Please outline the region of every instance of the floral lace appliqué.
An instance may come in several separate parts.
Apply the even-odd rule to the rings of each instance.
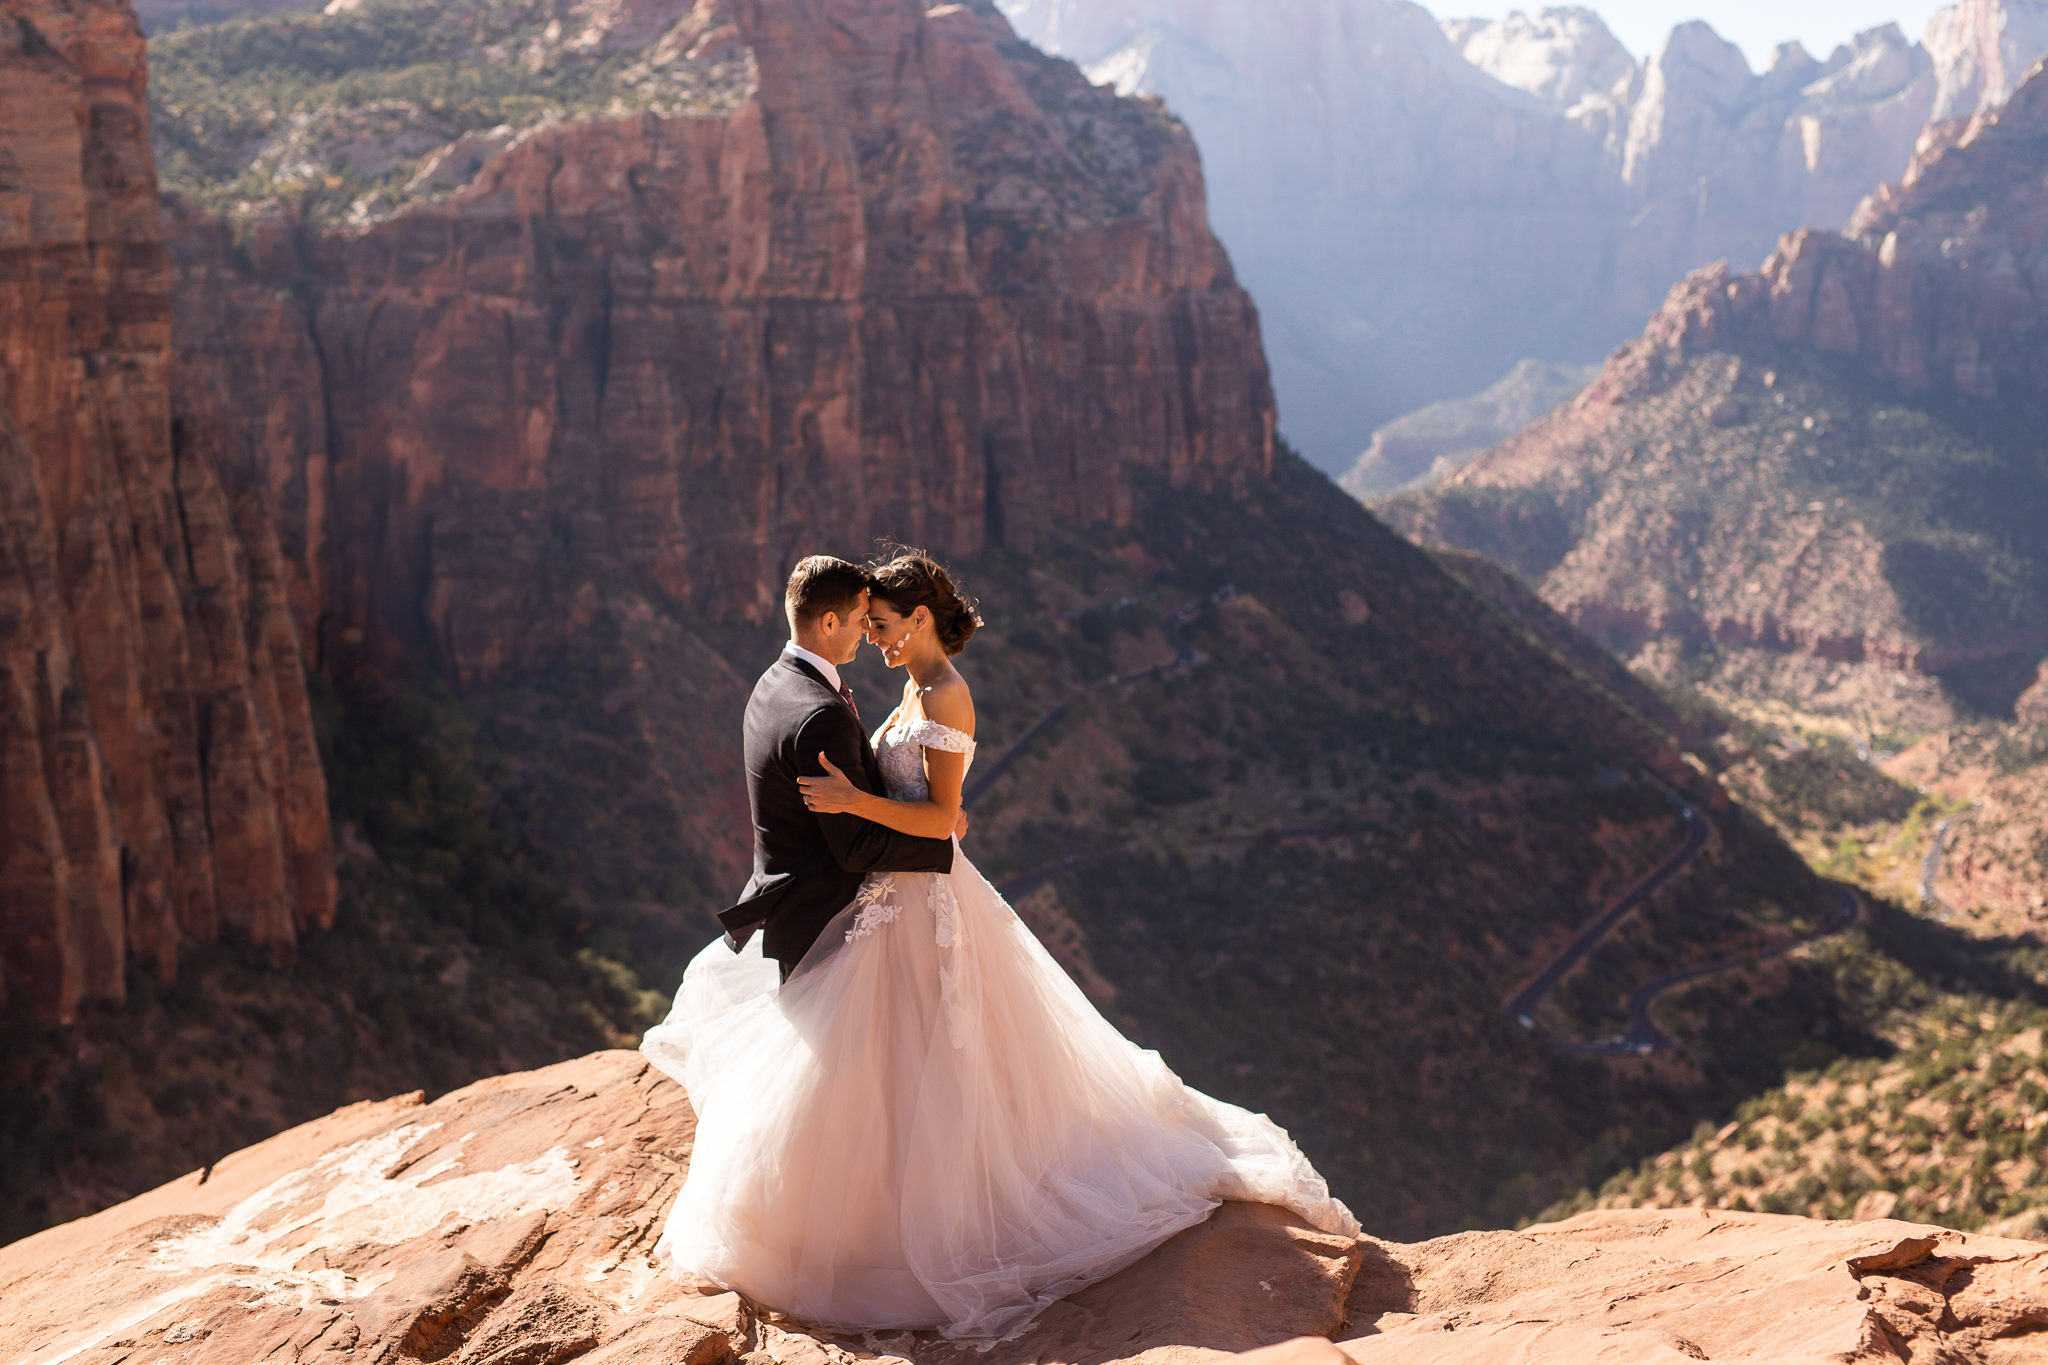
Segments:
[[[936,946],[941,950],[940,971],[942,1011],[949,1040],[956,1049],[966,1047],[970,1037],[969,991],[964,988],[960,977],[961,965],[952,950],[956,947],[961,926],[961,907],[949,875],[933,878],[932,899]]]
[[[870,936],[881,926],[895,922],[900,914],[901,906],[887,898],[895,888],[896,878],[894,873],[869,874],[851,905],[856,911],[853,924],[847,931],[845,937],[848,943]]]
[[[885,785],[885,794],[895,801],[917,801],[927,799],[930,793],[925,767],[924,749],[937,749],[968,754],[970,765],[976,742],[965,733],[926,719],[901,717],[898,713],[878,728],[873,737],[873,743]]]
[[[938,948],[947,949],[954,947],[958,922],[959,904],[949,878],[942,877],[935,880],[932,894],[935,923],[935,941]]]

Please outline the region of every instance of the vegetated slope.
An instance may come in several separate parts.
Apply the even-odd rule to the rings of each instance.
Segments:
[[[2048,666],[2017,701],[2013,724],[1934,736],[1898,758],[1900,773],[1945,793],[1963,809],[1954,816],[1927,890],[1989,933],[2041,935],[2048,920]]]
[[[212,209],[243,213],[287,199],[314,218],[366,224],[413,200],[441,194],[471,181],[483,162],[540,122],[584,115],[685,117],[731,113],[754,94],[750,51],[716,7],[652,6],[630,11],[567,0],[470,0],[454,6],[383,3],[268,13],[160,34],[150,44],[150,104],[163,183]]]
[[[1203,1086],[1285,1122],[1375,1226],[1402,1233],[1512,1218],[1779,1078],[1786,1060],[1871,1047],[1860,998],[1799,960],[1718,978],[1667,1019],[1682,1053],[1620,1064],[1566,1058],[1500,1006],[1602,904],[1677,847],[1685,826],[1648,770],[1689,796],[1713,832],[1705,851],[1544,1008],[1548,1028],[1582,1038],[1620,1031],[1626,995],[1648,976],[1794,940],[1832,921],[1837,905],[1785,849],[1685,768],[1648,713],[1541,643],[1559,629],[1495,610],[1275,446],[1254,313],[1205,225],[1193,146],[1155,106],[1089,87],[1072,68],[1016,42],[992,10],[874,0],[785,0],[733,10],[679,5],[641,15],[649,47],[724,15],[754,91],[732,111],[567,118],[517,136],[456,189],[358,218],[284,198],[221,223],[176,205],[179,420],[219,441],[233,475],[277,507],[297,618],[334,690],[334,801],[424,915],[562,977],[509,1025],[554,1046],[586,1004],[608,1030],[642,1003],[618,960],[668,984],[741,878],[746,855],[736,727],[748,685],[777,649],[780,576],[800,552],[862,552],[881,533],[930,542],[984,594],[992,623],[965,660],[980,693],[987,787],[971,846],[1114,1017]],[[434,1034],[529,978],[475,957],[455,1003],[425,983],[450,971],[424,942],[378,998]],[[286,16],[246,20],[287,36],[326,31]],[[871,719],[894,679],[858,679]],[[1036,742],[1005,765],[1005,747],[1050,715]]]
[[[1717,720],[1721,731],[1699,743],[1725,789],[1772,824],[1819,872],[1863,887],[1869,912],[1865,933],[1815,950],[1841,979],[1856,979],[1878,1033],[1899,1050],[1884,1059],[1844,1060],[1744,1102],[1725,1125],[1704,1124],[1691,1141],[1551,1207],[1545,1218],[1593,1207],[1713,1207],[1833,1217],[1899,1217],[2048,1239],[2041,1100],[2040,1026],[2048,1017],[2048,958],[2042,943],[2047,730],[2038,683],[2019,699],[2016,721],[1945,727],[1894,753],[1904,735],[1866,732],[1775,704]],[[1713,709],[1681,697],[1694,732],[1716,727]]]
[[[1900,183],[1867,200],[1846,237],[1805,232],[1788,237],[1759,274],[1701,271],[1675,290],[1644,336],[1618,353],[1588,392],[1436,488],[1384,503],[1385,515],[1417,538],[1482,550],[1511,565],[1579,625],[1669,678],[1699,681],[1732,698],[1779,701],[1877,727],[1925,731],[1966,710],[2006,717],[2048,646],[2048,462],[2038,435],[2048,414],[2047,305],[2027,276],[2048,211],[2048,78],[2037,72],[2002,111],[1939,130]]]
[[[1607,1181],[1597,1193],[1561,1203],[1543,1217],[1564,1217],[1588,1207],[1709,1207],[1834,1218],[1888,1217],[2048,1240],[2048,1062],[2042,1047],[2048,1010],[2030,1005],[1960,999],[1929,1012],[1897,1055],[1881,1060],[1845,1060],[1741,1104],[1733,1120]]]

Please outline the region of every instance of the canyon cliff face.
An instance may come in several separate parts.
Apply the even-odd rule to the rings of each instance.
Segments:
[[[971,552],[1029,549],[1047,528],[1127,520],[1134,474],[1208,487],[1266,471],[1273,451],[1273,408],[1252,307],[1205,224],[1200,173],[1188,135],[1155,108],[1120,100],[1016,41],[992,11],[898,0],[764,0],[723,9],[709,1],[632,15],[656,49],[744,44],[756,71],[752,96],[722,116],[581,119],[527,130],[451,192],[357,231],[286,218],[252,225],[245,272],[220,231],[193,220],[180,229],[179,322],[194,420],[274,488],[287,511],[286,540],[331,630],[329,661],[422,646],[464,680],[556,650],[598,580],[624,570],[680,603],[772,619],[788,563],[816,548],[857,553],[883,533]]]
[[[181,943],[230,931],[279,947],[332,918],[335,895],[324,791],[296,634],[284,605],[284,573],[263,504],[217,479],[203,435],[175,428],[171,416],[170,267],[164,250],[144,99],[144,42],[125,4],[9,2],[0,14],[0,987],[48,1019],[69,1019],[83,1000],[121,998],[132,965],[174,973]]]
[[[1488,551],[1539,584],[1546,599],[1627,653],[1660,641],[1719,649],[1707,666],[1732,685],[1740,675],[1792,699],[1918,730],[1942,722],[1951,699],[2005,714],[2048,646],[2048,472],[2040,467],[2038,435],[2048,389],[2048,287],[2040,250],[2048,209],[2048,79],[2038,74],[2004,106],[1930,136],[1903,178],[1860,205],[1847,236],[1806,231],[1787,237],[1760,273],[1702,270],[1676,288],[1643,337],[1619,351],[1585,394],[1469,466],[1441,489],[1389,502],[1385,514],[1416,536]]]
[[[780,647],[780,576],[801,552],[867,553],[876,534],[928,542],[983,598],[989,623],[961,662],[977,693],[974,856],[1118,1023],[1202,1088],[1275,1115],[1379,1227],[1418,1234],[1527,1212],[1752,1090],[1796,1041],[1860,1047],[1865,1019],[1819,963],[1795,957],[1721,973],[1661,1007],[1684,1055],[1607,1070],[1555,1047],[1500,1006],[1588,917],[1685,845],[1688,867],[1534,1014],[1555,1037],[1598,1040],[1630,1027],[1625,1002],[1645,979],[1791,945],[1838,922],[1838,899],[1680,759],[1661,708],[1627,677],[1570,660],[1570,632],[1535,602],[1506,618],[1277,445],[1256,316],[1207,226],[1193,143],[1156,102],[1123,98],[1015,39],[993,7],[858,0],[444,6],[372,1],[166,34],[152,42],[158,143],[173,204],[178,419],[217,450],[223,475],[276,505],[293,611],[336,688],[335,807],[383,862],[466,922],[560,965],[603,951],[670,986],[744,876],[746,817],[735,724],[752,680]],[[416,1020],[423,1035],[462,1015],[489,1032],[508,976]],[[868,658],[848,671],[871,720],[902,682]],[[355,740],[391,716],[401,742],[365,757]],[[1672,791],[1718,836],[1692,847]],[[1276,1065],[1263,1041],[1278,1035],[1315,1066]],[[457,100],[480,62],[503,84]],[[473,978],[423,951],[426,980]],[[378,982],[395,1011],[419,990]]]
[[[1820,60],[1787,43],[1761,74],[1702,22],[1680,25],[1648,60],[1636,62],[1588,9],[1443,24],[1402,0],[1294,0],[1258,7],[1162,0],[1005,0],[1019,32],[1123,91],[1158,93],[1190,126],[1204,154],[1218,231],[1263,311],[1285,436],[1331,473],[1348,469],[1379,425],[1428,401],[1476,393],[1524,358],[1589,363],[1633,333],[1678,278],[1717,259],[1754,263],[1788,230],[1838,227],[1872,185],[1899,175],[1929,117],[1967,114],[2006,97],[2017,69],[2048,46],[2040,0],[1978,1],[1943,11],[1921,45],[1885,26]]]

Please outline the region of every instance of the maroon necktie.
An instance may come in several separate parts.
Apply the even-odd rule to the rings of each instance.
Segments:
[[[847,682],[841,680],[837,689],[839,695],[853,713],[856,721],[860,719],[858,709],[855,703],[852,688]]]

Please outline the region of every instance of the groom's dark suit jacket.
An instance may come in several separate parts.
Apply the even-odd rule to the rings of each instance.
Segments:
[[[763,934],[763,953],[779,962],[786,979],[828,922],[852,901],[866,873],[874,871],[950,872],[954,848],[951,840],[908,836],[847,813],[817,814],[805,807],[797,778],[822,775],[821,751],[857,786],[876,793],[885,790],[877,760],[857,718],[839,694],[807,662],[785,653],[759,678],[747,706],[744,724],[744,753],[753,826],[754,869],[736,904],[718,915],[736,952],[758,927]]]

